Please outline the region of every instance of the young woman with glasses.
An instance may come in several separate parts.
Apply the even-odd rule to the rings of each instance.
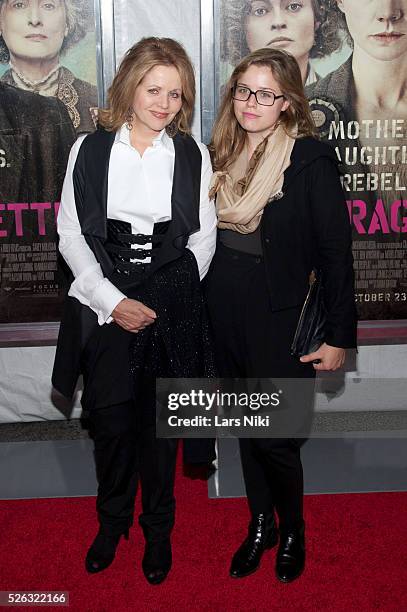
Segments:
[[[356,335],[350,224],[340,182],[335,154],[332,149],[314,138],[314,127],[304,93],[300,70],[294,57],[281,49],[259,49],[243,59],[232,74],[215,123],[210,146],[215,172],[212,184],[218,216],[218,247],[207,278],[207,297],[214,334],[218,368],[222,377],[312,379],[303,383],[311,391],[294,407],[301,412],[313,399],[313,380],[316,371],[335,370],[343,366],[346,348],[355,347]],[[293,437],[240,438],[241,459],[251,518],[248,535],[233,557],[230,574],[239,579],[257,570],[264,551],[279,543],[276,570],[279,580],[288,582],[298,577],[304,568],[305,552],[303,509],[303,478],[300,454],[301,440]],[[299,358],[291,355],[290,347],[308,288],[310,273],[314,267],[322,268],[327,314],[324,343],[314,352]]]

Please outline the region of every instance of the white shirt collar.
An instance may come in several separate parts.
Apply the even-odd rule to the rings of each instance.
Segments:
[[[319,80],[318,74],[315,71],[311,63],[309,63],[308,66],[307,78],[306,79],[305,86],[311,85]]]
[[[164,128],[153,140],[152,144],[154,148],[155,147],[164,146],[168,150],[172,152],[174,151],[173,143],[171,139]],[[130,132],[124,123],[121,128],[116,132],[114,144],[120,142],[129,146],[131,146],[130,141]]]

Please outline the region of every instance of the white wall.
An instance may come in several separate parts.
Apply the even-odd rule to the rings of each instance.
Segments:
[[[76,398],[72,406],[52,390],[51,375],[55,352],[55,347],[45,346],[47,347],[13,347],[0,349],[0,423],[11,422],[61,419],[71,416],[75,418],[79,417],[81,412],[79,398]]]
[[[320,412],[339,411],[378,411],[407,410],[407,344],[397,345],[363,346],[359,347],[357,357],[350,352],[350,362],[355,361],[347,365],[349,372],[323,373],[319,378],[317,388],[318,392],[316,410]]]
[[[200,138],[200,8],[200,0],[159,0],[148,2],[130,2],[126,0],[114,0],[116,54],[117,66],[126,51],[142,37],[153,36],[173,38],[183,44],[194,66],[197,86],[197,93],[193,126],[194,137]]]
[[[320,412],[331,411],[400,410],[407,409],[407,379],[406,375],[407,353],[407,345],[378,346],[360,347],[357,362],[357,369],[346,373],[343,377],[325,373],[319,381],[316,411]],[[80,414],[79,393],[73,407],[52,391],[50,376],[56,347],[15,347],[0,349],[0,423],[11,422],[62,419],[70,416],[77,418]]]

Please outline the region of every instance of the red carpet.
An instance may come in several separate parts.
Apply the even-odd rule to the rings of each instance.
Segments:
[[[176,526],[173,539],[174,567],[165,583],[152,587],[145,581],[140,565],[143,548],[140,527],[134,525],[129,542],[121,541],[116,559],[109,569],[98,575],[86,575],[83,562],[85,553],[97,530],[94,512],[95,498],[55,499],[0,502],[1,557],[0,590],[61,590],[70,592],[69,610],[119,612],[126,610],[149,611],[287,611],[403,611],[407,609],[407,493],[364,494],[307,496],[305,501],[308,553],[307,569],[299,580],[289,585],[280,584],[274,576],[275,549],[265,554],[260,571],[245,579],[233,580],[227,576],[231,555],[244,536],[248,517],[245,500],[207,500],[206,482],[185,477],[178,473],[176,489],[178,505]]]

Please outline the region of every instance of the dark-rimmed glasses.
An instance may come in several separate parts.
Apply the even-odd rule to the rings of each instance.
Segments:
[[[251,95],[254,95],[257,103],[260,105],[269,106],[273,106],[276,100],[284,97],[284,95],[275,95],[273,91],[263,90],[252,91],[249,87],[239,85],[235,85],[232,89],[232,98],[239,101],[248,101]]]

